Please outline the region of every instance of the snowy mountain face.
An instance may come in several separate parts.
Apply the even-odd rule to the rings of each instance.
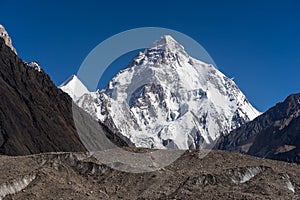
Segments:
[[[15,54],[17,54],[16,50],[13,46],[12,43],[12,41],[3,25],[0,24],[0,37],[4,39],[6,45],[10,47]]]
[[[170,36],[163,36],[150,47],[133,59],[127,68],[119,72],[109,83],[108,87],[101,91],[87,93],[75,100],[77,104],[89,113],[96,119],[102,121],[114,132],[124,135],[138,147],[159,148],[197,149],[212,145],[220,135],[225,135],[246,122],[255,118],[259,113],[249,102],[233,81],[216,69],[213,65],[204,63],[189,56],[182,46]],[[65,88],[60,87],[67,92]]]
[[[78,78],[76,75],[72,75],[72,76],[68,78],[65,82],[64,82],[58,87],[61,89],[65,92],[75,101],[84,94],[89,92],[87,88],[85,86]]]

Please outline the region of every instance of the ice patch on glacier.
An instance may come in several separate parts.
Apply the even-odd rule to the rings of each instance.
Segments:
[[[13,181],[4,183],[0,185],[0,200],[1,200],[6,196],[12,194],[14,194],[26,188],[36,177],[35,173],[30,175],[27,175],[21,178],[14,180]]]

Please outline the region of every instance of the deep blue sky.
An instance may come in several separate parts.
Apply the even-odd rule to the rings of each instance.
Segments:
[[[149,1],[50,1],[46,3],[42,1],[18,1],[0,0],[0,22],[5,26],[13,40],[13,44],[16,48],[20,57],[26,61],[37,60],[51,77],[54,82],[58,85],[71,75],[76,73],[82,62],[89,52],[102,41],[115,34],[129,29],[148,26],[163,27],[176,30],[186,34],[196,40],[206,49],[222,72],[229,77],[235,77],[235,81],[248,98],[252,104],[260,110],[264,111],[290,94],[300,92],[300,4],[298,0],[281,1],[230,1],[195,1],[157,1],[153,0]],[[116,64],[126,66],[128,57],[124,56]]]

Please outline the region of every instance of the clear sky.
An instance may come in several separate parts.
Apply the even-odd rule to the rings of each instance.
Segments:
[[[151,26],[158,27],[163,27],[179,31],[197,40],[209,53],[217,65],[219,70],[229,77],[234,77],[235,82],[246,95],[252,104],[261,111],[264,111],[291,94],[300,92],[300,1],[296,0],[244,1],[237,0],[219,1],[211,0],[203,1],[199,0],[169,1],[157,0],[145,1],[56,1],[20,1],[0,0],[0,23],[4,25],[9,33],[20,57],[26,61],[38,61],[57,86],[71,75],[76,73],[85,57],[94,47],[107,38],[119,32],[134,28]],[[118,65],[126,66],[132,53],[118,60],[112,67],[117,68]],[[110,70],[108,76],[113,76],[114,70]]]

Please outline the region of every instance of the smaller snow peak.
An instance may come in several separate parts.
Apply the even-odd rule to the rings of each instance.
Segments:
[[[39,72],[42,72],[42,68],[41,67],[38,63],[38,62],[35,61],[33,62],[26,63],[28,67],[33,69]]]
[[[74,101],[78,99],[83,95],[90,92],[88,90],[86,87],[79,79],[76,75],[73,75],[70,77],[59,86],[60,90],[61,89],[69,95]]]
[[[71,75],[68,79],[63,82],[59,87],[65,86],[66,85],[73,81],[79,80],[76,75]]]
[[[12,51],[16,54],[17,54],[16,49],[13,47],[11,38],[10,37],[8,34],[8,33],[4,27],[4,26],[0,24],[0,37],[3,38],[6,45],[11,48]]]

